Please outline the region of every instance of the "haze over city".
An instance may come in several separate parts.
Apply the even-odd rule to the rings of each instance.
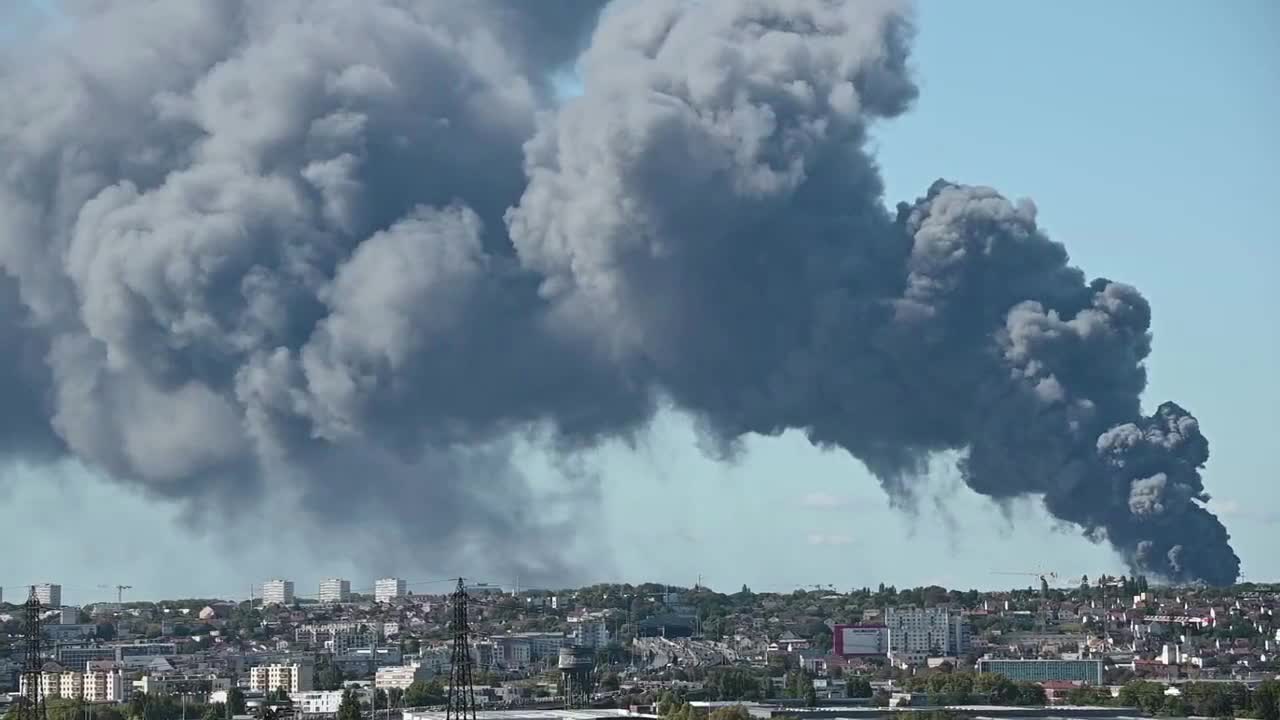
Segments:
[[[803,3],[793,18],[783,3],[555,2],[540,4],[367,3],[113,2],[14,2],[0,9],[0,471],[0,587],[59,581],[69,604],[109,600],[120,583],[138,599],[209,597],[242,600],[272,576],[312,589],[325,579],[472,577],[553,589],[615,580],[780,591],[802,586],[1005,588],[1009,571],[1149,575],[1157,582],[1280,580],[1280,501],[1271,409],[1280,406],[1280,330],[1271,283],[1280,255],[1269,203],[1280,186],[1275,3]]]

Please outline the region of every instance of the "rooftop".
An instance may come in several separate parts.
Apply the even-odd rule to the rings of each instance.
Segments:
[[[622,709],[560,710],[516,709],[518,710],[504,710],[476,711],[475,716],[476,720],[612,720],[616,718],[635,718],[654,719],[657,715],[634,714]],[[404,720],[446,720],[446,713],[441,711],[404,712]]]

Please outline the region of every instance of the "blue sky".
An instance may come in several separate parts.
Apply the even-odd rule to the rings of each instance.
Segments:
[[[1280,407],[1280,303],[1269,282],[1280,268],[1280,235],[1272,207],[1280,184],[1280,49],[1280,5],[1270,0],[1033,3],[1010,0],[964,3],[923,1],[915,59],[923,92],[914,112],[876,129],[875,142],[891,201],[914,198],[939,176],[1035,198],[1043,225],[1089,273],[1129,282],[1141,288],[1153,304],[1155,340],[1146,405],[1173,398],[1199,417],[1213,447],[1205,481],[1250,579],[1280,579],[1280,462],[1276,460],[1274,408]],[[931,497],[914,514],[892,511],[865,469],[842,454],[818,452],[796,435],[750,441],[743,457],[729,466],[702,457],[687,419],[666,414],[640,449],[609,448],[586,459],[604,477],[604,530],[584,556],[599,579],[655,580],[689,584],[700,576],[717,588],[783,589],[818,583],[843,587],[892,583],[990,587],[1008,582],[991,572],[1052,569],[1069,576],[1123,570],[1110,552],[1052,524],[1030,504],[1010,516],[958,486],[953,470],[939,462]],[[64,582],[70,602],[87,602],[108,594],[97,585],[132,584],[138,597],[190,594],[247,595],[249,585],[280,573],[296,579],[301,593],[329,574],[349,575],[357,586],[371,584],[373,569],[349,562],[318,559],[288,527],[270,528],[229,550],[223,539],[186,532],[174,508],[150,503],[72,466],[55,472],[14,469],[0,484],[0,580],[12,598],[19,583],[48,579]],[[0,39],[26,32],[42,15],[1,0]],[[434,577],[459,572],[458,567],[402,572]],[[30,543],[22,532],[35,529],[42,539]]]

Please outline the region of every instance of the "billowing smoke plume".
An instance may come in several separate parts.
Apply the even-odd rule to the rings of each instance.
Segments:
[[[512,438],[543,428],[560,454],[642,430],[664,399],[693,414],[725,448],[744,435],[802,428],[816,445],[842,448],[865,463],[894,497],[908,497],[932,454],[959,449],[966,483],[993,499],[1040,495],[1051,514],[1111,543],[1137,569],[1175,580],[1233,581],[1240,567],[1199,479],[1208,448],[1194,418],[1172,402],[1141,415],[1151,308],[1132,286],[1084,276],[1037,227],[1035,207],[984,188],[939,181],[919,200],[886,211],[877,169],[864,147],[869,124],[905,112],[917,93],[908,69],[910,16],[898,2],[621,0],[603,10],[581,2],[467,3],[384,0],[143,2],[87,1],[54,52],[0,67],[0,327],[10,351],[0,359],[0,453],[27,460],[69,455],[162,496],[227,504],[275,485],[300,493],[305,511],[320,519],[391,517],[426,563],[459,544],[547,577],[564,571],[548,548],[557,530],[524,500],[532,491],[511,464]],[[549,80],[583,49],[581,96],[557,104]]]

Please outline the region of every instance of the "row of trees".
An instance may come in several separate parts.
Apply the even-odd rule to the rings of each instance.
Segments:
[[[1280,720],[1280,681],[1270,680],[1261,683],[1251,691],[1244,684],[1213,682],[1187,683],[1179,686],[1180,695],[1168,695],[1163,684],[1146,681],[1135,681],[1124,685],[1117,699],[1118,705],[1136,707],[1147,713],[1175,717],[1197,716],[1218,718],[1233,717],[1247,717],[1265,720]]]
[[[962,704],[978,702],[1000,705],[1043,705],[1045,697],[1043,689],[1033,683],[1016,683],[1000,675],[965,672],[938,672],[900,678],[908,692],[927,693],[940,704]],[[773,698],[772,685],[766,672],[747,668],[736,667],[709,671],[704,682],[704,692],[707,699],[719,701],[756,701]],[[800,669],[785,672],[782,697],[803,700],[806,706],[815,706],[817,698],[812,676]],[[845,679],[846,693],[850,698],[871,698],[874,694],[869,677],[855,675]]]
[[[90,704],[78,699],[48,698],[45,703],[48,720],[81,720],[87,716],[94,720],[179,720],[183,718],[209,720],[223,720],[233,714],[244,714],[246,710],[244,695],[237,687],[229,692],[230,711],[225,704],[217,703],[210,704],[190,702],[183,703],[180,697],[168,695],[151,695],[141,692],[134,693],[127,704],[119,705]],[[15,703],[4,718],[10,720],[16,716],[17,704]]]
[[[955,672],[939,672],[926,675],[911,676],[905,679],[904,686],[908,692],[927,693],[931,703],[943,705],[956,705],[980,703],[995,705],[1040,706],[1045,704],[1045,694],[1043,688],[1032,682],[1015,682],[1002,675],[990,673]]]

